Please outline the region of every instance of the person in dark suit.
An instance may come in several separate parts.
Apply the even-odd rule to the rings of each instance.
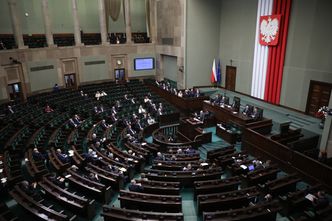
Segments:
[[[142,187],[141,184],[136,182],[136,180],[131,180],[131,182],[129,186],[129,190],[135,192],[142,192],[144,188],[143,189],[143,185]]]
[[[251,111],[249,105],[246,105],[242,112],[243,115],[250,116],[251,115]]]
[[[143,127],[140,120],[141,119],[137,119],[133,126],[136,131],[138,132],[143,130]]]
[[[258,107],[254,107],[253,111],[250,116],[251,116],[251,118],[255,119],[253,120],[258,120],[260,118],[260,114],[257,108]]]
[[[56,152],[56,154],[58,158],[61,162],[65,164],[70,162],[70,157],[66,154],[62,153],[61,149],[57,149]]]
[[[314,198],[312,203],[315,209],[318,210],[323,209],[329,206],[329,201],[324,191],[318,191],[317,194],[318,195]]]
[[[105,130],[111,127],[111,125],[108,125],[104,119],[101,121],[101,127]]]
[[[136,135],[136,133],[132,128],[130,124],[127,126],[127,134],[131,134],[129,135],[134,136]]]
[[[58,92],[59,90],[58,84],[55,84],[53,88],[53,92]]]
[[[39,152],[38,148],[34,148],[32,154],[33,159],[37,161],[39,160],[44,161],[44,160],[48,160],[48,155],[47,153],[43,153]]]
[[[118,119],[115,114],[116,113],[112,113],[110,117],[110,118],[112,122],[112,123],[116,123],[118,120]]]

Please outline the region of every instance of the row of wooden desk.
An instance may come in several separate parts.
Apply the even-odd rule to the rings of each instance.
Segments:
[[[182,111],[188,114],[194,111],[201,110],[203,107],[203,101],[205,100],[209,100],[209,96],[204,96],[193,98],[186,98],[180,97],[154,85],[149,83],[146,85],[150,88],[149,89],[165,99],[173,105]]]

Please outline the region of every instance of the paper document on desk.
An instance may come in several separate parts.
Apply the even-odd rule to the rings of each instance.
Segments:
[[[307,199],[311,201],[315,201],[314,200],[316,197],[312,194],[308,194],[304,197]]]
[[[246,168],[247,170],[247,166],[245,165],[240,165],[241,168],[245,170]]]

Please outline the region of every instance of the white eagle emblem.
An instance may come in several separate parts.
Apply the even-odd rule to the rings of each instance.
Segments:
[[[272,20],[270,16],[268,19],[269,20],[263,19],[260,26],[261,38],[262,38],[261,40],[267,43],[269,43],[275,39],[278,32],[279,26],[279,22],[277,18],[275,18]]]

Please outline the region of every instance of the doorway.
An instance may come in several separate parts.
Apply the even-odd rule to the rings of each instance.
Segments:
[[[64,76],[65,88],[77,88],[76,78],[76,74],[74,73],[70,73],[72,74],[65,74]]]
[[[236,67],[232,66],[226,66],[226,82],[225,86],[227,90],[234,91],[235,91],[236,79]]]
[[[8,84],[8,91],[10,100],[15,101],[20,101],[22,100],[24,96],[23,95],[22,86],[21,88],[21,83],[19,82],[16,83]]]
[[[308,114],[314,116],[321,106],[328,106],[330,98],[332,88],[332,84],[330,83],[322,82],[311,80],[308,95],[306,109],[306,114]]]
[[[115,80],[122,81],[126,80],[125,79],[125,69],[123,68],[119,69],[114,69],[114,74]]]

